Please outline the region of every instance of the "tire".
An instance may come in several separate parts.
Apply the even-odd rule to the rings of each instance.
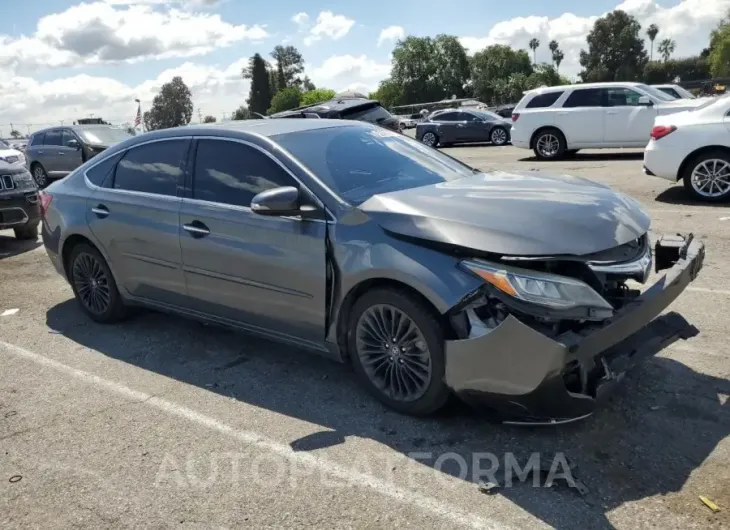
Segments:
[[[556,160],[564,157],[566,149],[566,142],[564,136],[559,130],[552,128],[548,128],[539,132],[534,139],[533,150],[538,160]],[[545,148],[543,148],[543,142],[546,143]]]
[[[436,148],[439,143],[439,139],[437,134],[431,131],[427,131],[422,137],[421,142],[430,147]]]
[[[31,225],[27,225],[14,229],[14,234],[16,239],[21,240],[37,240],[39,232],[38,227],[38,223]]]
[[[369,291],[358,300],[353,307],[348,324],[348,349],[353,367],[360,381],[376,398],[389,407],[399,412],[415,416],[423,416],[435,413],[446,404],[451,393],[445,382],[444,331],[434,312],[415,297],[406,292],[394,289],[381,288]],[[380,347],[381,333],[376,336],[366,332],[368,318],[378,310],[384,315],[400,313],[414,324],[419,334],[413,335],[410,328],[400,334]],[[402,389],[406,387],[413,391],[407,395],[396,396],[385,387],[394,380],[388,378],[388,370],[401,374],[419,372],[421,379],[409,374],[398,380],[403,384],[397,388]],[[363,338],[377,342],[376,348],[367,348]],[[382,332],[382,328],[373,325],[370,329]],[[426,363],[430,372],[427,378],[424,374]],[[398,344],[403,345],[399,354]],[[367,362],[368,358],[378,362]]]
[[[96,322],[105,324],[118,322],[127,317],[128,309],[123,302],[108,264],[98,250],[91,245],[82,243],[73,248],[68,260],[67,274],[75,296],[82,309],[90,318]],[[92,304],[85,301],[86,295],[91,290],[106,291],[106,302],[103,308],[94,309]],[[91,278],[83,278],[83,266],[92,267],[93,277],[96,281],[91,287]]]
[[[685,188],[690,195],[696,199],[707,202],[721,202],[730,200],[730,153],[723,150],[712,150],[698,155],[687,163],[682,176]],[[707,175],[711,178],[710,191],[702,189],[702,175]],[[717,176],[722,177],[720,181]],[[697,176],[693,180],[693,175]]]
[[[34,179],[39,188],[43,189],[48,186],[49,182],[48,176],[45,170],[41,164],[36,162],[31,167],[31,172]]]
[[[502,146],[507,144],[509,140],[508,134],[505,128],[500,126],[497,126],[492,129],[490,133],[490,139],[491,143],[495,146]]]

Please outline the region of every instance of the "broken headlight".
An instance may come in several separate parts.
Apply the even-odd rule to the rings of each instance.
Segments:
[[[507,266],[478,259],[471,259],[460,262],[460,266],[478,276],[501,292],[520,301],[556,310],[569,310],[579,308],[587,308],[590,312],[589,317],[608,317],[614,312],[611,305],[585,282],[572,278],[554,274]]]

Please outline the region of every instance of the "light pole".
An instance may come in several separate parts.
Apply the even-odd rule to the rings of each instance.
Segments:
[[[145,131],[141,108],[141,103],[140,99],[136,98],[135,99],[134,101],[138,103],[138,112],[140,116],[140,127],[143,133]],[[136,122],[136,118],[135,116],[135,120]],[[136,125],[135,128],[136,130]]]

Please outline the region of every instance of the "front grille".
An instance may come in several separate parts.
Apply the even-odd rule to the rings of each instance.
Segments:
[[[640,237],[627,243],[588,255],[581,256],[582,259],[593,264],[604,264],[626,262],[632,261],[638,259],[646,250],[648,242],[648,236],[645,234]]]
[[[15,182],[11,175],[0,175],[0,190],[10,190],[15,189]]]

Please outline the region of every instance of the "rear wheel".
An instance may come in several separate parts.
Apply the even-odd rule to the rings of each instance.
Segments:
[[[424,144],[431,147],[436,147],[438,144],[438,138],[436,134],[432,132],[429,131],[424,134],[421,141]]]
[[[730,154],[721,150],[716,150],[700,154],[687,164],[683,176],[685,189],[697,199],[710,202],[718,202],[730,199]]]
[[[32,167],[32,175],[35,181],[39,188],[45,188],[49,184],[49,180],[46,171],[40,163],[34,163]]]
[[[20,227],[14,229],[14,234],[17,240],[37,240],[39,232],[38,229],[38,223],[36,223],[32,225],[27,225]]]
[[[562,158],[566,150],[566,142],[562,133],[556,129],[546,129],[538,133],[534,141],[534,152],[539,160],[553,160]]]
[[[400,412],[413,415],[427,415],[435,412],[444,406],[451,392],[444,382],[445,365],[444,352],[444,333],[441,325],[431,310],[414,297],[402,291],[391,289],[376,289],[366,293],[354,305],[349,324],[348,346],[352,362],[357,375],[369,391],[384,404]]]
[[[100,323],[112,323],[122,320],[127,314],[127,309],[122,300],[111,271],[103,257],[97,249],[87,244],[80,244],[72,249],[69,259],[68,275],[75,295],[85,313],[93,320]]]

